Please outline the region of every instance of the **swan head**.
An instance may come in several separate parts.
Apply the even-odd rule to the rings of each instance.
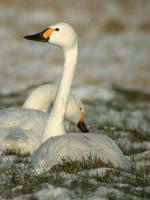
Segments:
[[[66,119],[72,122],[77,125],[77,127],[83,132],[87,132],[85,133],[89,132],[85,123],[84,105],[83,104],[80,99],[75,96],[71,95],[69,98],[69,99],[66,111]]]
[[[77,36],[73,28],[69,24],[61,22],[61,23],[56,24],[49,27],[45,29],[45,30],[41,32],[36,34],[30,35],[25,36],[26,39],[31,40],[43,42],[49,42],[49,43],[54,45],[59,46],[65,49],[72,48],[77,42]]]

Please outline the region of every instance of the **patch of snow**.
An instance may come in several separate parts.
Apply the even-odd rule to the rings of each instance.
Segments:
[[[96,199],[96,198],[109,199],[108,196],[114,196],[116,200],[117,199],[124,199],[129,198],[133,200],[140,200],[142,199],[132,195],[130,195],[121,191],[118,189],[113,188],[109,187],[99,187],[95,193],[92,195],[94,196],[86,199],[89,200],[93,200],[93,197]]]
[[[73,88],[73,90],[72,91],[82,99],[85,100],[92,100],[97,99],[106,100],[106,101],[114,99],[116,96],[116,94],[110,87],[102,85],[83,85],[85,86],[76,87],[78,88]]]
[[[145,188],[145,192],[149,193],[150,195],[150,186],[148,186]]]
[[[140,170],[141,169],[150,169],[150,161],[144,161],[146,160],[142,161],[144,160],[140,161],[137,161],[136,164],[136,169]]]
[[[133,160],[144,160],[146,158],[150,158],[150,149],[147,150],[141,153],[135,154],[133,158],[135,159]],[[149,141],[149,145],[150,147],[150,143]]]
[[[56,187],[51,186],[53,185],[48,185],[48,188],[45,188],[41,190],[34,193],[33,196],[39,200],[64,200],[64,199],[66,200],[70,200],[68,193],[68,190],[64,188]]]

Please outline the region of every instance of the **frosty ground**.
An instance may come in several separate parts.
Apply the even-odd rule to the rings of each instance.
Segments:
[[[132,161],[132,170],[127,172],[116,169],[111,169],[110,166],[104,166],[101,161],[94,161],[72,162],[68,160],[64,162],[63,166],[59,166],[48,172],[38,175],[28,169],[29,155],[22,155],[11,150],[5,151],[0,159],[0,199],[20,199],[24,200],[67,199],[92,199],[96,200],[101,199],[119,199],[132,199],[150,199],[150,89],[150,66],[149,62],[150,48],[150,39],[149,35],[150,31],[150,1],[144,0],[140,1],[136,0],[129,1],[117,0],[92,0],[81,1],[55,0],[51,5],[48,0],[43,1],[29,0],[24,1],[12,0],[1,0],[0,9],[0,108],[15,107],[21,106],[28,94],[37,86],[46,82],[58,83],[62,67],[63,60],[60,50],[53,48],[48,45],[42,44],[32,43],[23,39],[24,35],[41,31],[51,24],[61,21],[65,21],[73,25],[77,32],[79,40],[79,53],[76,76],[73,82],[72,92],[82,99],[85,105],[86,121],[91,132],[96,132],[105,134],[114,139],[124,153],[128,155]],[[73,125],[68,127],[70,131],[78,130]]]
[[[150,93],[143,91],[136,91],[137,96],[135,101],[134,90],[130,88],[112,87],[111,88],[105,87],[105,92],[109,92],[110,96],[106,95],[107,99],[83,100],[86,108],[86,120],[89,127],[90,131],[105,134],[114,139],[126,155],[130,156],[132,163],[132,167],[131,171],[123,171],[119,169],[113,169],[109,166],[105,166],[99,161],[83,160],[83,162],[73,162],[69,160],[64,160],[63,166],[59,166],[52,169],[51,171],[38,175],[34,172],[28,169],[29,155],[22,155],[18,152],[10,150],[3,152],[0,162],[0,189],[1,199],[72,199],[150,199],[150,116],[150,107],[149,103],[150,97]],[[15,95],[8,96],[4,96],[1,99],[1,106],[5,102],[9,102],[9,99],[14,102],[14,105],[21,105],[25,95],[24,91],[19,97]],[[75,131],[77,129],[72,125],[69,130]]]

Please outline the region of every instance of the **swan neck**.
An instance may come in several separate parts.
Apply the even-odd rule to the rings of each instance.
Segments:
[[[26,109],[30,109],[39,110],[44,112],[48,112],[49,104],[50,106],[53,102],[55,97],[56,92],[56,88],[58,88],[54,85],[49,84],[46,84],[42,85],[35,89],[29,96],[25,101],[22,107]]]
[[[64,51],[64,57],[65,61],[64,62],[64,66],[62,75],[57,92],[53,107],[49,117],[47,123],[43,137],[43,141],[47,140],[49,137],[59,135],[65,134],[64,123],[64,118],[68,100],[71,88],[72,81],[74,76],[77,59],[77,43],[71,48],[63,49]]]

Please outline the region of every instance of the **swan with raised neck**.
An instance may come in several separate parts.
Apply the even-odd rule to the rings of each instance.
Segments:
[[[73,28],[63,23],[61,23],[51,27],[51,29],[59,29],[61,38],[58,37],[58,30],[54,35],[54,33],[50,36],[49,41],[49,42],[53,44],[58,44],[56,45],[61,46],[64,52],[64,67],[61,81],[60,81],[58,89],[53,107],[49,117],[47,123],[43,136],[43,141],[46,141],[50,136],[54,136],[61,135],[65,134],[64,123],[64,117],[66,109],[67,102],[68,100],[71,87],[71,84],[74,76],[77,59],[77,38]],[[65,30],[63,34],[63,28],[65,25]],[[68,43],[67,45],[67,41],[69,41]]]
[[[77,60],[77,37],[75,32],[71,26],[65,23],[60,23],[55,25],[54,25],[40,33],[25,37],[28,39],[41,41],[46,42],[46,41],[57,46],[60,46],[63,50],[65,59],[63,72],[52,111],[48,119],[46,127],[43,138],[43,142],[31,157],[30,166],[38,170],[38,169],[47,170],[62,161],[61,159],[69,157],[72,160],[80,160],[86,156],[90,156],[93,158],[97,157],[107,164],[111,163],[115,167],[120,167],[127,170],[130,166],[130,162],[122,152],[115,142],[110,138],[106,136],[101,134],[91,133],[71,133],[63,135],[65,132],[63,124],[65,111],[74,74]],[[52,135],[57,137],[51,137]]]
[[[70,48],[66,49],[64,49],[64,53],[65,59],[64,69],[61,81],[60,82],[56,97],[52,110],[48,119],[44,134],[43,135],[43,141],[47,140],[50,136],[53,136],[62,135],[65,133],[64,124],[63,124],[66,107],[70,91],[72,79],[73,79],[75,69],[77,53],[77,42],[75,45]]]
[[[64,117],[71,87],[71,84],[74,76],[77,59],[77,37],[75,32],[73,28],[69,25],[65,23],[58,23],[58,24],[51,26],[45,30],[40,33],[33,35],[27,36],[25,37],[26,39],[39,41],[48,42],[57,46],[61,47],[64,53],[64,64],[62,76],[56,95],[55,101],[47,122],[43,136],[42,142],[46,141],[49,137],[66,134],[65,133],[64,122]]]

